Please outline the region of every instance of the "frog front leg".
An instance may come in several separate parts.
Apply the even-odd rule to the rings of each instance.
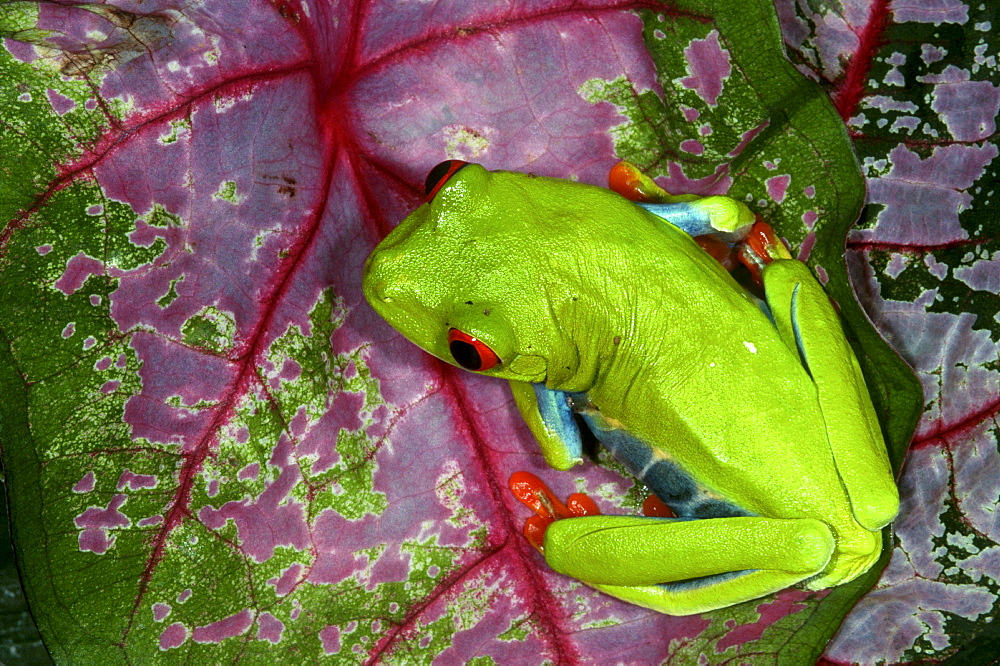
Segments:
[[[614,166],[609,174],[609,188],[633,202],[656,217],[684,231],[693,237],[709,237],[728,243],[739,242],[745,238],[755,220],[755,215],[741,202],[726,196],[671,195],[632,164],[623,161]]]
[[[518,409],[540,446],[544,459],[549,466],[562,472],[582,462],[582,441],[580,432],[567,401],[565,392],[546,388],[545,384],[516,381],[510,381],[511,389]]]
[[[829,527],[815,519],[778,519],[762,517],[735,517],[710,519],[654,518],[631,516],[590,516],[553,522],[544,535],[544,557],[555,571],[566,574],[619,599],[670,615],[686,615],[713,610],[768,595],[819,574],[828,563],[836,545]]]

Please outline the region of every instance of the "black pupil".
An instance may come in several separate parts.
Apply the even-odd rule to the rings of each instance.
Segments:
[[[448,160],[438,164],[429,172],[425,181],[425,196],[429,196],[431,192],[442,178],[444,178],[448,173],[452,166],[452,160]]]
[[[458,364],[467,369],[475,371],[479,370],[482,366],[482,361],[478,351],[472,344],[459,340],[454,340],[449,345],[450,352]]]

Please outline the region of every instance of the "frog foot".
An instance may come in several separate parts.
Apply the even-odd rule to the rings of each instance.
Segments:
[[[569,496],[565,504],[557,499],[545,483],[535,475],[524,471],[518,471],[511,475],[509,482],[509,488],[516,498],[537,514],[527,518],[523,528],[523,534],[532,546],[543,553],[544,535],[549,525],[558,520],[577,517],[597,515],[601,514],[595,502],[584,493],[574,493]]]
[[[585,493],[572,493],[565,503],[558,500],[546,484],[535,475],[525,471],[520,471],[512,474],[509,480],[509,488],[516,498],[536,513],[526,520],[523,530],[524,535],[531,545],[541,552],[544,551],[544,535],[549,525],[558,520],[585,516],[602,515],[595,502]],[[642,510],[644,517],[675,517],[676,515],[667,505],[654,494],[650,494],[643,503]]]
[[[676,514],[658,497],[654,494],[650,494],[645,500],[642,507],[643,515],[649,517],[658,517],[665,518],[676,517]]]
[[[729,244],[713,237],[709,235],[693,236],[694,241],[728,271],[731,272],[738,267],[740,258],[738,252],[731,248]]]
[[[749,270],[754,280],[758,285],[762,285],[761,273],[767,264],[780,259],[792,259],[791,255],[781,239],[777,235],[771,226],[758,216],[747,237],[740,246],[739,259]]]

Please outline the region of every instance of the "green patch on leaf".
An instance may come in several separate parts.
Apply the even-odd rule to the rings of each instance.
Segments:
[[[520,617],[512,620],[509,629],[498,635],[499,639],[507,641],[517,641],[522,642],[531,634],[532,630],[530,619],[526,617]]]
[[[170,281],[168,290],[166,294],[156,301],[157,305],[161,308],[166,308],[179,296],[176,290],[176,285],[184,279],[183,275]]]
[[[623,159],[637,165],[654,165],[661,159],[665,136],[670,130],[671,118],[667,107],[656,93],[650,90],[638,92],[628,79],[623,76],[610,81],[595,79],[588,80],[578,91],[581,97],[591,103],[610,103],[629,120],[610,130],[615,143],[616,154]],[[660,174],[646,172],[653,176]]]
[[[160,204],[154,203],[151,211],[144,217],[145,223],[151,226],[163,228],[172,227],[183,227],[184,223],[180,216],[171,214]]]
[[[214,198],[226,201],[235,205],[239,203],[244,197],[238,193],[235,181],[225,181],[220,184],[219,188],[213,196]]]
[[[182,135],[190,133],[192,125],[190,118],[182,118],[170,121],[170,133],[159,138],[160,143],[165,145],[173,143],[179,140]]]
[[[198,313],[186,321],[182,328],[182,338],[185,343],[194,347],[201,348],[216,354],[223,354],[235,345],[236,324],[232,313],[220,310],[214,306],[207,306]],[[174,288],[174,284],[183,278],[171,282],[171,292]]]

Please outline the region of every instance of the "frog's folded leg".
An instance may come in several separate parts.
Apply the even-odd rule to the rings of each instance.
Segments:
[[[517,406],[532,433],[538,441],[546,463],[555,469],[565,471],[582,461],[582,442],[581,435],[568,402],[566,392],[547,388],[544,384],[515,381],[510,381],[512,392]]]
[[[795,260],[779,260],[768,264],[762,273],[767,300],[780,335],[791,351],[799,354],[815,385],[836,467],[850,499],[852,511],[857,523],[874,532],[889,523],[898,513],[899,498],[877,418],[858,362],[844,335],[839,318],[830,303],[827,295],[804,264]]]
[[[578,579],[610,595],[669,615],[685,615],[708,611],[764,596],[815,576],[825,568],[836,546],[832,532],[823,522],[812,519],[780,519],[761,517],[737,517],[706,519],[656,518],[629,516],[592,516],[554,522],[545,534],[544,554],[552,569]]]

